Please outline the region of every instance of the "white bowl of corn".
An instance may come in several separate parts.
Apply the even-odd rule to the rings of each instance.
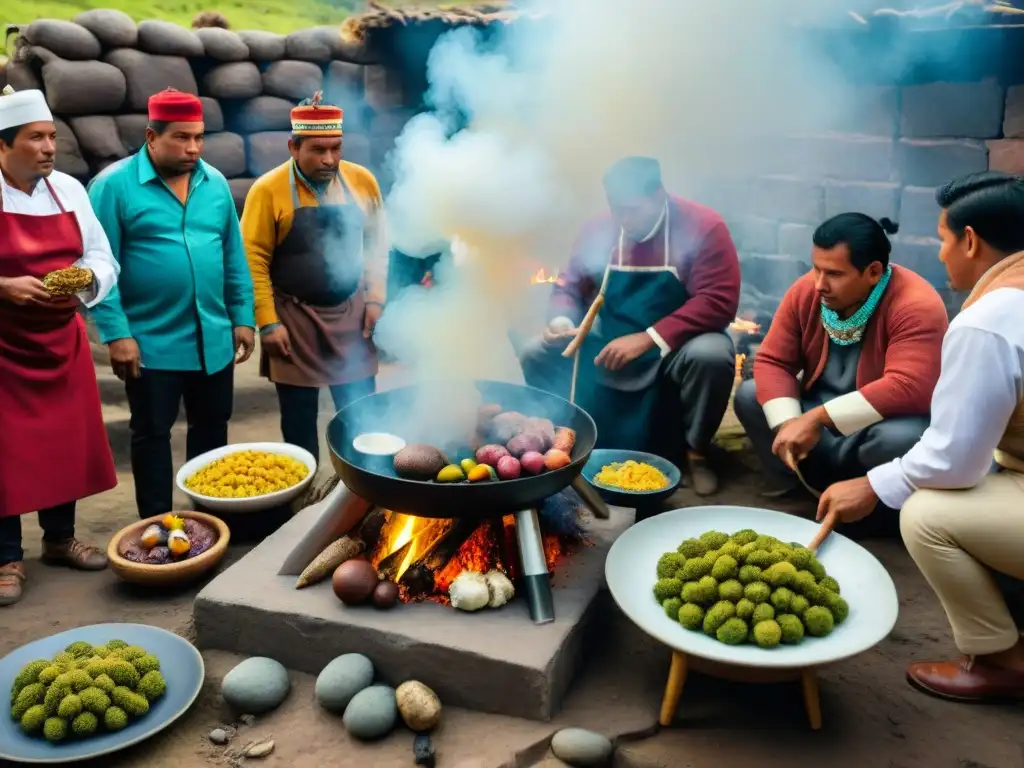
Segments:
[[[255,442],[230,445],[207,452],[186,462],[176,473],[176,483],[179,489],[201,508],[235,514],[261,511],[289,503],[301,494],[311,482],[317,471],[316,460],[307,450],[294,445],[278,442]]]

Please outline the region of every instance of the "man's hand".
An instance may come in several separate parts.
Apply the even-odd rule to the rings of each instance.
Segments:
[[[374,303],[367,303],[365,307],[363,337],[368,340],[372,337],[375,327],[382,314],[382,308],[380,304]]]
[[[246,326],[238,326],[233,328],[233,340],[236,353],[235,358],[235,365],[243,363],[249,359],[255,347],[254,329]]]
[[[0,278],[0,298],[20,306],[31,305],[51,305],[53,298],[45,289],[42,282],[37,278],[28,276],[13,278]]]
[[[266,332],[261,333],[260,338],[261,344],[264,350],[270,355],[287,359],[291,357],[291,353],[290,338],[287,330],[282,324]]]
[[[134,339],[130,338],[114,340],[108,344],[109,353],[112,371],[120,380],[125,381],[129,378],[138,378],[141,374],[141,358],[139,348]]]
[[[816,545],[821,543],[839,523],[848,524],[863,519],[872,513],[880,502],[866,476],[855,479],[836,483],[828,487],[820,498],[816,518],[821,524],[821,529],[815,539]]]
[[[656,345],[653,339],[647,332],[640,332],[618,338],[607,344],[593,361],[595,365],[604,367],[612,371],[618,371],[644,354]]]
[[[796,471],[797,465],[806,458],[819,442],[823,426],[818,416],[818,409],[814,409],[784,423],[780,426],[772,446],[772,451],[791,471]]]
[[[552,320],[544,329],[541,340],[544,347],[549,348],[554,348],[563,349],[578,335],[578,329],[567,317],[559,317]]]

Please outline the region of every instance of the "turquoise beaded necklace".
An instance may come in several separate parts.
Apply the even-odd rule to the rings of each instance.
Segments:
[[[829,309],[822,303],[820,307],[821,321],[831,340],[838,345],[845,346],[859,343],[862,339],[865,327],[879,303],[891,277],[891,266],[887,266],[882,276],[860,308],[850,317],[846,319],[841,319],[834,310]]]

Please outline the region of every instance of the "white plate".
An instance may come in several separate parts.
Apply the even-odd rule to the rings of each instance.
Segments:
[[[851,610],[847,619],[825,638],[806,637],[800,644],[764,649],[751,645],[729,646],[698,631],[688,630],[667,616],[653,595],[657,561],[664,553],[675,549],[682,540],[713,530],[730,534],[747,528],[789,542],[809,543],[819,527],[816,523],[776,511],[732,506],[706,506],[669,511],[635,524],[616,540],[606,559],[606,578],[611,594],[621,609],[640,629],[673,649],[689,655],[736,666],[789,669],[827,664],[853,656],[874,647],[890,633],[898,616],[898,598],[892,579],[878,560],[864,548],[844,536],[832,533],[817,553],[828,574],[837,579]]]
[[[291,444],[275,442],[255,442],[230,445],[207,452],[185,463],[176,473],[176,483],[179,489],[195,503],[208,510],[237,514],[260,511],[289,503],[303,492],[310,483],[317,472],[317,466],[314,457],[307,450]],[[305,479],[293,487],[260,496],[245,498],[218,498],[195,493],[185,486],[186,479],[199,470],[219,459],[243,451],[254,451],[272,453],[289,457],[304,463],[309,471]]]

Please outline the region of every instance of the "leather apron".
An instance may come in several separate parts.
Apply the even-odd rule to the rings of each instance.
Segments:
[[[630,450],[649,450],[652,442],[652,429],[662,392],[659,373],[662,367],[661,350],[656,346],[616,372],[596,366],[593,361],[608,343],[623,336],[642,332],[681,307],[690,297],[670,260],[671,206],[667,205],[663,220],[664,236],[664,261],[662,265],[646,267],[624,265],[625,232],[621,229],[618,247],[605,270],[600,290],[604,303],[592,328],[575,355],[573,377],[574,402],[590,414],[597,425],[597,447]]]
[[[115,488],[117,478],[103,418],[95,370],[83,319],[74,307],[58,312],[29,305],[19,306],[0,301],[0,518],[14,516],[75,501]],[[47,273],[71,266],[83,256],[83,241],[76,214],[67,212],[47,179],[43,181],[61,213],[37,216],[5,212],[0,194],[0,278],[31,276],[41,280]]]
[[[317,206],[302,206],[299,197],[297,172],[293,162],[290,172],[290,185],[294,210],[292,228],[274,251],[270,272],[276,311],[290,338],[292,354],[287,360],[261,351],[261,374],[275,383],[311,387],[322,387],[350,383],[375,376],[378,368],[377,353],[372,340],[363,338],[365,309],[364,246],[364,213],[339,172],[336,178],[345,201],[332,202],[323,197]]]

